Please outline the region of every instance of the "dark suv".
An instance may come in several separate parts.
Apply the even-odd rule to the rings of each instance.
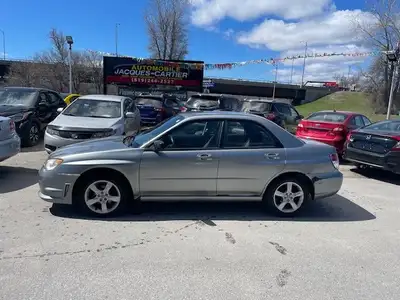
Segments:
[[[231,96],[227,96],[218,94],[196,94],[191,96],[185,104],[185,111],[207,111],[214,110],[235,111],[240,111],[241,104],[239,99]]]
[[[182,111],[183,111],[183,105],[181,101],[174,95],[163,94],[159,95],[146,94],[144,95],[140,95],[135,98],[136,105],[140,112],[141,120],[142,124],[149,125],[153,125],[157,124]]]
[[[66,107],[66,104],[60,94],[54,91],[46,89],[26,87],[4,87],[0,94],[0,115],[10,117],[15,123],[16,130],[21,139],[22,146],[33,146],[38,144],[41,132],[44,130],[47,125],[57,117],[57,109]]]
[[[258,115],[262,116],[270,120],[294,134],[296,132],[299,121],[303,118],[291,104],[284,102],[279,102],[278,100],[258,99],[245,99],[242,103],[241,111]]]

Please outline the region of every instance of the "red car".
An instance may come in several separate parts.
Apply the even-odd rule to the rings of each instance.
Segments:
[[[371,124],[371,121],[365,116],[357,113],[344,111],[334,111],[322,111],[313,113],[309,116],[301,121],[297,127],[296,136],[300,138],[316,140],[333,146],[336,148],[339,155],[343,155],[344,149],[344,142],[345,144],[347,134],[351,131],[365,126]]]

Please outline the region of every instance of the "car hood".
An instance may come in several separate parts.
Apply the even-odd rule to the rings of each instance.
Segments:
[[[0,105],[0,115],[3,116],[11,116],[17,114],[26,112],[30,110],[30,108],[25,106],[15,105]]]
[[[61,148],[52,153],[48,158],[56,158],[63,157],[71,155],[82,154],[97,152],[102,152],[104,153],[108,151],[121,150],[130,148],[123,143],[123,136],[113,136],[107,138],[95,139],[84,142],[69,145]]]
[[[56,119],[52,121],[49,125],[57,127],[68,128],[76,128],[95,129],[99,129],[110,128],[117,123],[121,119],[117,118],[101,118],[79,117],[71,116],[60,114]]]

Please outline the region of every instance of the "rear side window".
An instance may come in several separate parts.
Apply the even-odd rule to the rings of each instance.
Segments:
[[[280,113],[287,116],[291,116],[291,112],[290,107],[286,104],[280,103],[276,103],[275,105],[274,103],[274,108]]]
[[[318,112],[310,115],[306,120],[324,122],[343,123],[347,117],[347,115],[342,113],[328,112]]]
[[[136,100],[136,104],[140,106],[149,106],[158,107],[162,107],[162,101],[161,99],[147,98],[137,98]]]
[[[369,125],[370,123],[371,125],[371,121],[367,118],[368,117],[362,116],[363,121],[365,126]]]
[[[222,147],[226,149],[246,149],[269,148],[276,148],[281,147],[280,143],[277,140],[274,135],[265,128],[259,124],[255,122],[251,121],[237,120],[230,120],[226,122],[222,143]]]
[[[360,127],[364,126],[364,124],[362,120],[362,117],[358,115],[353,117],[352,117],[350,121],[350,124],[355,126]]]
[[[270,112],[271,108],[271,103],[266,102],[248,101],[244,101],[242,105],[242,111],[247,112],[255,111],[256,112]]]

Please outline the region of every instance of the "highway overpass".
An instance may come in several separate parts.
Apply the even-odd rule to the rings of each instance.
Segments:
[[[252,97],[266,97],[273,98],[274,83],[262,81],[251,81],[238,79],[218,78],[204,78],[205,82],[209,83],[210,87],[207,87],[210,93],[216,93],[238,95],[244,95]],[[275,98],[281,98],[292,99],[295,105],[305,102],[309,102],[336,91],[338,90],[334,88],[318,87],[310,87],[306,86],[301,88],[297,85],[293,85],[280,83],[276,83],[275,86]],[[18,61],[14,61],[0,60],[0,81],[4,79],[12,63],[21,63]]]

